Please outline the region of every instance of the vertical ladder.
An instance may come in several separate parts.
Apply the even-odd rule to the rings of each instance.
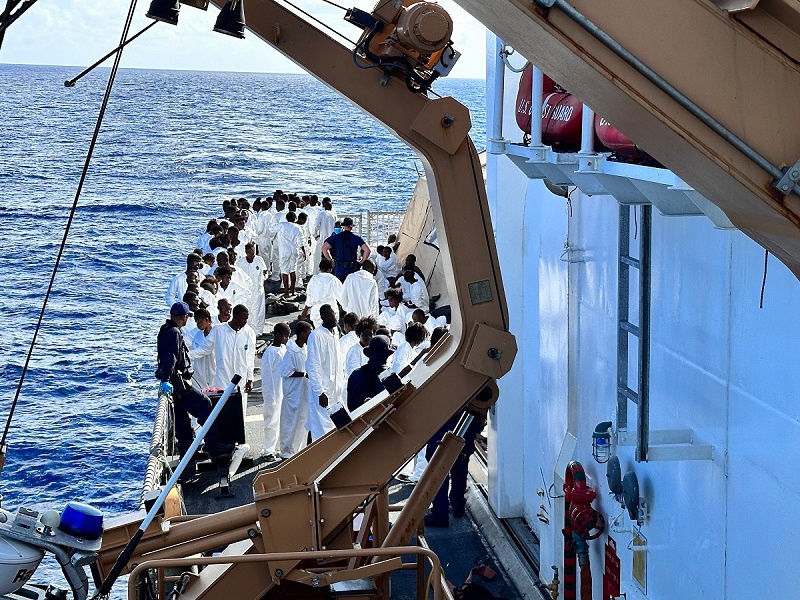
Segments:
[[[639,248],[638,259],[630,255],[631,212],[637,210],[637,206],[619,205],[618,287],[617,394],[617,430],[626,433],[628,425],[628,400],[637,405],[635,460],[639,462],[648,460],[649,442],[649,382],[650,360],[650,304],[651,276],[650,267],[652,212],[652,205],[641,205],[641,225],[638,232]],[[637,389],[633,391],[629,384],[629,335],[638,338]],[[630,318],[630,292],[633,276],[638,276],[638,323],[634,324]]]

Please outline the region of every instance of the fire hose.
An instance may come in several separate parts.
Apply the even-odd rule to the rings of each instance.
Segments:
[[[587,485],[585,471],[580,463],[572,460],[567,467],[563,486],[565,503],[564,526],[563,533],[565,538],[564,549],[564,600],[577,600],[576,571],[576,559],[581,568],[581,600],[592,600],[592,584],[588,542],[599,537],[605,529],[605,519],[600,513],[591,507],[591,503],[596,497],[595,489]]]

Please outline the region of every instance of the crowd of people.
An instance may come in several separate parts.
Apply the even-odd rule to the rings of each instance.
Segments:
[[[430,315],[430,301],[424,275],[412,253],[399,261],[395,235],[374,250],[354,232],[351,218],[338,219],[330,199],[290,194],[277,190],[271,198],[256,198],[252,205],[244,198],[224,201],[222,217],[209,220],[193,251],[186,257],[186,269],[170,280],[165,299],[171,313],[159,336],[159,377],[163,391],[173,394],[179,450],[184,453],[192,442],[191,415],[203,424],[211,410],[211,402],[202,391],[226,387],[235,373],[241,375],[242,415],[246,414],[247,396],[253,389],[257,337],[272,338],[261,358],[264,433],[261,454],[268,462],[287,459],[334,428],[331,414],[345,407],[352,413],[384,389],[381,381],[392,372],[404,377],[429,347],[446,332],[446,319]],[[281,321],[265,333],[266,307],[265,282],[280,286],[280,296],[304,302],[301,314],[293,327]],[[212,428],[205,440],[207,449],[222,452],[229,450],[218,442],[219,432]],[[418,478],[426,463],[426,448],[417,456],[413,480]]]

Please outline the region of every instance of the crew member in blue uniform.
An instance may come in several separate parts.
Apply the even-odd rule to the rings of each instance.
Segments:
[[[376,335],[372,339],[367,347],[363,349],[363,353],[368,359],[367,363],[354,371],[350,376],[347,383],[347,409],[352,412],[365,403],[367,399],[372,398],[384,390],[384,387],[378,376],[387,368],[386,364],[388,359],[393,354],[394,349],[388,336]]]
[[[330,260],[334,261],[334,275],[343,282],[348,275],[360,269],[360,264],[370,256],[370,248],[361,237],[352,232],[353,221],[348,216],[342,220],[342,231],[326,239],[322,247],[322,255]],[[361,258],[357,255],[361,249]]]
[[[474,413],[474,418],[464,435],[465,445],[433,500],[430,513],[425,516],[424,521],[426,527],[449,527],[449,509],[452,508],[453,516],[458,519],[464,516],[466,502],[465,498],[469,460],[475,449],[475,438],[483,429],[485,425],[484,417]],[[447,432],[455,429],[464,411],[459,411],[443,426],[436,433],[428,442],[426,453],[426,457],[429,462],[439,443]],[[436,328],[431,337],[431,347],[437,343],[446,332],[446,328]]]
[[[155,376],[160,382],[160,391],[172,394],[175,412],[175,428],[179,452],[182,457],[188,450],[194,438],[190,420],[190,415],[194,416],[202,426],[212,411],[212,404],[210,399],[192,386],[192,373],[191,364],[181,330],[192,314],[188,305],[184,302],[176,302],[171,306],[170,315],[159,331],[157,340],[158,366]],[[213,424],[205,437],[205,449],[211,455],[225,454],[230,449],[222,447],[218,440],[218,425]]]

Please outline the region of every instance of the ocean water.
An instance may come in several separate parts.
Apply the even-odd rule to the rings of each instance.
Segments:
[[[331,196],[339,212],[404,209],[421,168],[413,152],[380,125],[309,76],[122,69],[119,74],[8,440],[9,452],[0,484],[4,507],[61,508],[69,500],[88,502],[110,516],[136,510],[156,406],[155,335],[166,314],[164,296],[168,278],[183,270],[185,256],[224,198],[270,194],[275,188]],[[0,259],[6,267],[0,282],[0,417],[5,421],[41,305],[85,157],[109,71],[97,70],[70,89],[62,85],[81,68],[0,65]],[[472,110],[473,138],[481,150],[485,141],[484,81],[443,79],[434,90],[456,98]],[[52,563],[34,578],[49,576],[64,584]]]

